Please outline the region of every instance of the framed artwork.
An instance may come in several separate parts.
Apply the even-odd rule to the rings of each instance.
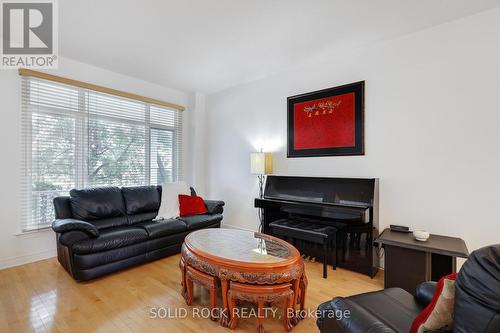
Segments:
[[[339,156],[352,155],[364,155],[364,81],[354,83],[295,96],[288,97],[287,101],[288,109],[288,144],[287,157]]]

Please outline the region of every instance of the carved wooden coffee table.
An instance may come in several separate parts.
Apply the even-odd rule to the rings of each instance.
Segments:
[[[233,281],[250,284],[255,286],[291,283],[294,294],[294,308],[297,303],[301,278],[305,275],[303,262],[297,249],[285,241],[265,234],[233,229],[205,229],[189,233],[182,247],[180,265],[183,275],[183,296],[187,298],[185,278],[185,267],[189,265],[198,270],[216,277],[221,281],[222,311],[219,322],[224,326],[228,326],[228,301],[227,296],[229,281]],[[301,294],[306,295],[304,290]],[[301,318],[295,318],[296,321]]]

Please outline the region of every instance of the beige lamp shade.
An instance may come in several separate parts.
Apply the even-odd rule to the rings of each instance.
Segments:
[[[258,152],[256,153],[252,153],[250,154],[251,166],[251,174],[263,175],[264,174],[271,174],[272,172],[272,154],[270,153]]]

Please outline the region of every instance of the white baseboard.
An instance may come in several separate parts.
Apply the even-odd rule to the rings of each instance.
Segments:
[[[3,269],[17,266],[33,262],[50,258],[55,257],[57,254],[55,249],[48,250],[35,253],[29,254],[8,258],[0,258],[0,269]]]

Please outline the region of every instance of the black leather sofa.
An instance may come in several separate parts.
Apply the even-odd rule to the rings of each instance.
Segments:
[[[208,209],[208,214],[185,217],[164,221],[153,221],[159,211],[161,196],[161,186],[139,186],[135,187],[106,187],[77,190],[70,190],[70,197],[56,197],[54,203],[56,220],[52,223],[52,228],[56,233],[58,261],[78,281],[93,279],[118,270],[171,255],[179,252],[185,236],[192,231],[203,228],[219,228],[222,220],[224,202],[208,200],[204,201]]]
[[[368,333],[376,333],[381,332],[388,333],[401,332],[408,333],[413,321],[417,316],[430,302],[434,293],[436,282],[424,282],[417,288],[415,296],[399,288],[391,288],[380,291],[367,293],[344,298],[339,296],[328,302],[321,304],[318,309],[319,317],[316,324],[322,333],[333,332]],[[468,259],[459,272],[455,285],[454,333],[500,333],[500,244],[482,248],[471,253]],[[348,316],[344,315],[347,310]]]

